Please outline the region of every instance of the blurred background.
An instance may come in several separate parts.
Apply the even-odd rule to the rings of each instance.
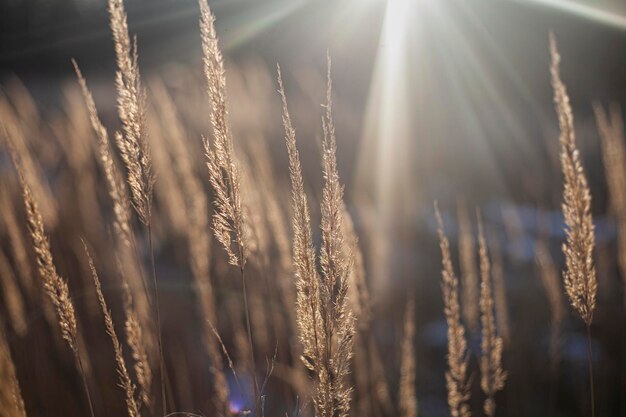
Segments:
[[[474,207],[482,209],[493,248],[499,250],[511,333],[504,351],[504,367],[510,374],[506,388],[497,398],[499,416],[548,415],[548,402],[556,401],[550,415],[579,416],[588,411],[584,327],[569,307],[561,336],[562,348],[557,387],[549,370],[550,313],[535,255],[538,238],[546,241],[557,268],[562,269],[563,222],[560,212],[562,185],[558,156],[558,126],[553,107],[549,74],[548,33],[554,31],[562,57],[561,71],[574,108],[577,138],[591,187],[598,242],[599,302],[593,331],[598,415],[626,416],[626,329],[623,282],[616,266],[616,224],[609,212],[608,193],[592,102],[623,104],[626,98],[626,4],[617,0],[247,0],[210,1],[227,64],[227,79],[235,142],[264,137],[274,162],[278,185],[288,190],[288,171],[275,74],[278,62],[283,72],[313,207],[319,199],[321,186],[319,166],[320,119],[325,95],[326,51],[332,58],[339,169],[365,258],[373,312],[372,329],[383,358],[392,358],[384,368],[393,394],[397,388],[399,348],[404,303],[408,292],[416,296],[417,397],[421,416],[447,416],[445,378],[446,330],[440,291],[440,257],[432,205],[438,200],[457,259],[459,228],[456,210],[468,210],[475,235]],[[0,0],[0,87],[3,95],[17,103],[27,89],[43,126],[67,111],[68,96],[78,87],[70,60],[75,57],[89,83],[106,127],[117,127],[114,86],[115,60],[105,0]],[[140,67],[149,90],[155,82],[167,89],[188,129],[188,140],[198,148],[201,134],[209,131],[208,106],[204,94],[197,3],[192,0],[126,0],[130,31],[137,35]],[[75,383],[61,366],[45,370],[60,381],[54,396],[27,363],[47,346],[15,336],[9,338],[26,400],[35,416],[80,415],[82,408],[65,404]],[[174,328],[181,318],[191,315],[190,301],[191,291],[175,262],[167,263],[174,245],[163,231],[161,245],[165,322]],[[180,395],[178,402],[200,411],[206,381],[190,380],[189,396]],[[201,349],[195,346],[185,354],[187,366],[193,367]],[[480,398],[476,360],[472,357],[474,399]],[[189,334],[171,349],[188,349],[195,341]],[[59,253],[63,270],[76,261]],[[479,352],[479,338],[471,336],[470,350]],[[60,226],[53,235],[53,244],[64,237]],[[287,211],[290,201],[286,193],[280,201]],[[99,373],[114,378],[104,363]],[[55,130],[41,127],[42,139]],[[282,414],[288,406],[273,404]],[[3,178],[12,174],[5,164]],[[35,312],[29,320],[42,320]],[[216,246],[213,256],[223,255]]]

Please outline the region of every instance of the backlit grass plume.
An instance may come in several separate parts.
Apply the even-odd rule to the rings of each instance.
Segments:
[[[70,294],[67,282],[58,274],[52,255],[49,241],[44,229],[43,219],[29,185],[26,181],[20,159],[12,145],[8,137],[9,148],[14,165],[17,171],[26,213],[27,227],[36,259],[37,268],[45,290],[55,308],[62,337],[67,342],[73,353],[81,375],[88,400],[91,414],[94,417],[94,411],[86,379],[85,369],[78,348],[78,338],[77,323],[74,306]]]
[[[200,25],[202,40],[204,70],[207,81],[210,106],[210,118],[213,129],[212,141],[204,137],[205,152],[208,159],[209,179],[213,189],[215,212],[213,216],[213,227],[216,238],[224,247],[228,255],[230,264],[243,268],[246,262],[248,254],[248,246],[241,192],[241,177],[235,157],[231,130],[228,119],[225,72],[222,54],[219,48],[217,36],[214,25],[214,17],[205,0],[199,0],[201,14]]]
[[[283,117],[289,161],[292,186],[293,223],[294,235],[293,246],[295,271],[297,280],[297,317],[300,339],[303,346],[303,362],[308,369],[314,373],[315,391],[313,401],[317,417],[343,417],[348,415],[350,410],[350,398],[352,389],[346,381],[352,354],[355,320],[347,297],[350,275],[353,263],[352,255],[346,251],[343,223],[343,187],[339,181],[336,160],[336,144],[334,123],[332,117],[332,87],[330,75],[330,59],[328,59],[328,76],[326,112],[323,118],[322,164],[324,180],[321,203],[321,227],[322,241],[320,253],[321,278],[316,270],[316,256],[311,237],[310,216],[302,176],[299,154],[296,147],[296,138],[289,114],[281,74],[278,68],[279,90],[283,104]]]
[[[116,234],[121,242],[130,247],[133,239],[130,224],[130,211],[127,191],[118,169],[112,156],[107,129],[101,123],[93,97],[81,72],[75,60],[72,60],[78,80],[88,111],[90,122],[98,140],[98,144],[99,162],[104,172],[107,185],[108,192],[113,204],[113,209],[115,218],[114,225]]]
[[[482,333],[480,365],[481,377],[481,387],[486,396],[483,409],[486,415],[490,417],[494,416],[496,407],[494,395],[503,389],[507,376],[502,367],[502,357],[503,341],[501,336],[497,334],[494,313],[494,298],[492,289],[491,268],[482,221],[478,214],[478,236],[481,280],[480,303]]]
[[[458,291],[459,282],[453,268],[449,241],[445,234],[443,222],[437,205],[435,202],[435,213],[438,224],[438,233],[442,258],[442,278],[441,285],[443,296],[445,317],[448,328],[447,332],[448,340],[448,353],[447,357],[448,367],[446,374],[446,382],[448,394],[448,405],[452,417],[471,417],[471,412],[468,404],[470,397],[468,377],[468,356],[465,330],[461,321],[461,310]]]
[[[586,325],[587,329],[588,353],[592,417],[595,413],[590,326],[591,328],[596,302],[597,285],[595,268],[593,261],[593,253],[595,241],[594,228],[591,212],[591,195],[575,139],[573,115],[566,88],[560,77],[559,67],[560,59],[554,35],[550,33],[550,44],[551,64],[550,69],[554,94],[554,102],[561,132],[560,137],[561,150],[560,157],[564,180],[563,202],[562,207],[566,228],[567,238],[563,248],[566,260],[566,269],[563,274],[565,288],[571,303]]]
[[[126,168],[133,205],[142,223],[148,227],[151,221],[152,199],[155,179],[152,167],[152,162],[146,124],[146,95],[140,77],[136,42],[132,45],[129,35],[126,13],[124,7],[123,0],[109,0],[108,5],[111,29],[113,36],[116,56],[117,68],[115,81],[116,85],[118,114],[122,123],[123,133],[115,134],[115,140]]]
[[[596,302],[597,283],[595,270],[593,262],[593,250],[595,242],[594,227],[591,212],[591,195],[575,139],[573,115],[566,89],[560,77],[559,68],[560,58],[554,37],[550,35],[551,69],[552,83],[554,90],[554,101],[561,131],[560,139],[561,147],[561,161],[564,178],[563,211],[566,226],[567,240],[563,248],[566,259],[567,268],[564,274],[565,288],[572,304],[587,326],[591,325]]]

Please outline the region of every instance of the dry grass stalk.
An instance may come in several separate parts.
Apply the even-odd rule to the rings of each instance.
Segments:
[[[446,374],[446,378],[448,394],[448,404],[452,417],[470,417],[471,413],[468,403],[470,398],[470,390],[468,379],[468,361],[467,342],[463,325],[461,321],[461,310],[458,291],[459,282],[455,274],[452,262],[449,241],[445,234],[443,222],[437,205],[435,202],[435,212],[438,224],[438,232],[442,257],[442,288],[444,304],[444,313],[448,328],[448,352],[447,359],[449,368]]]
[[[481,218],[478,212],[478,232],[481,284],[480,303],[482,334],[480,366],[481,374],[481,387],[486,396],[484,404],[484,411],[487,416],[491,417],[495,415],[496,406],[494,397],[497,392],[503,390],[507,375],[502,366],[502,354],[503,344],[502,337],[497,334],[494,313],[494,298],[492,290],[491,273],[491,266]]]
[[[563,247],[567,268],[563,275],[566,290],[572,305],[585,323],[587,328],[588,354],[592,416],[595,416],[591,339],[590,331],[596,302],[597,285],[595,268],[593,261],[593,251],[595,242],[594,227],[591,212],[591,195],[575,139],[573,115],[566,88],[561,79],[559,69],[560,58],[554,36],[551,32],[550,36],[551,72],[552,84],[554,91],[554,100],[560,128],[561,162],[564,178],[563,211],[566,227],[567,239]]]
[[[459,255],[461,271],[462,307],[462,312],[463,318],[469,330],[473,332],[477,330],[479,325],[479,280],[476,262],[476,253],[474,249],[474,239],[472,231],[472,227],[471,218],[465,201],[458,202],[459,248]]]
[[[137,312],[134,305],[132,295],[128,283],[124,279],[124,302],[125,320],[124,327],[128,345],[130,347],[134,363],[133,367],[135,372],[139,387],[139,398],[143,403],[147,409],[150,409],[152,404],[151,394],[153,378],[147,351],[146,342]]]
[[[100,121],[94,99],[80,70],[76,62],[72,60],[78,80],[88,111],[90,122],[98,140],[98,159],[104,172],[109,195],[113,203],[113,209],[115,218],[114,225],[115,231],[118,238],[126,246],[130,247],[133,240],[130,224],[130,217],[129,202],[126,188],[111,153],[109,139],[107,131]]]
[[[23,173],[23,167],[19,158],[11,144],[9,146],[13,162],[17,170],[26,212],[27,226],[35,255],[39,274],[43,282],[44,289],[55,308],[62,337],[70,347],[78,364],[86,393],[92,417],[94,417],[94,411],[86,379],[85,370],[79,349],[77,326],[74,306],[69,293],[69,289],[66,281],[58,275],[53,259],[48,239],[45,233],[42,216],[32,194],[31,188],[27,183]]]
[[[135,397],[135,386],[131,379],[125,364],[122,347],[115,330],[111,314],[108,308],[106,301],[102,292],[101,284],[91,256],[84,241],[83,244],[91,272],[99,303],[103,312],[106,331],[110,337],[113,345],[117,370],[120,386],[125,391],[125,400],[129,417],[140,417],[140,412]]]
[[[16,372],[4,331],[0,329],[0,385],[2,388],[0,391],[0,409],[3,416],[10,417],[26,417],[26,413],[21,391],[17,377]]]
[[[551,69],[552,82],[554,90],[554,100],[561,130],[560,140],[561,146],[561,161],[564,178],[563,211],[567,234],[567,240],[563,247],[566,260],[567,269],[564,273],[565,288],[572,304],[587,326],[591,325],[596,302],[597,287],[595,270],[593,262],[593,250],[595,241],[594,228],[591,212],[591,195],[575,140],[573,115],[565,86],[561,80],[559,72],[560,57],[558,53],[554,36],[550,35]]]
[[[204,137],[204,144],[208,160],[209,178],[215,194],[214,206],[216,210],[213,216],[213,227],[216,238],[224,247],[228,255],[230,264],[240,268],[244,267],[248,254],[248,246],[241,190],[241,178],[235,156],[230,125],[229,126],[226,98],[226,84],[223,59],[214,25],[215,19],[205,0],[199,0],[201,15],[200,24],[202,39],[204,70],[207,80],[210,105],[210,117],[213,130],[213,142]]]
[[[200,25],[203,54],[204,70],[207,81],[210,106],[210,118],[213,129],[213,141],[203,138],[206,155],[208,160],[209,180],[214,192],[214,199],[213,230],[216,238],[226,250],[230,264],[240,269],[247,331],[250,354],[250,363],[254,373],[257,369],[255,360],[245,275],[245,265],[249,250],[249,239],[242,198],[241,178],[236,159],[228,116],[226,93],[226,83],[223,59],[214,25],[215,19],[206,0],[199,0],[200,12]],[[253,376],[255,407],[256,414],[260,415],[261,408],[259,387],[256,377]]]
[[[302,176],[299,156],[295,141],[295,132],[288,112],[286,99],[279,68],[278,73],[279,90],[283,103],[283,122],[285,129],[292,186],[293,224],[294,231],[293,256],[297,280],[297,315],[300,339],[303,345],[303,359],[305,366],[315,374],[316,391],[313,399],[316,415],[321,417],[344,416],[349,414],[351,388],[345,380],[349,370],[355,326],[354,319],[347,297],[349,275],[354,261],[346,255],[342,213],[343,199],[343,188],[339,181],[336,163],[336,145],[334,125],[332,118],[332,95],[329,58],[326,113],[323,119],[322,163],[324,178],[321,207],[321,220],[322,242],[320,260],[323,279],[317,274],[315,251],[312,244],[309,214]]]
[[[610,120],[601,104],[595,102],[593,107],[602,146],[602,154],[608,187],[612,214],[616,219],[618,227],[617,237],[618,241],[618,263],[622,278],[626,286],[626,147],[624,143],[624,129],[620,106],[614,103],[609,107]]]
[[[416,370],[414,342],[415,334],[415,321],[414,317],[415,311],[415,302],[413,297],[410,297],[407,303],[404,321],[404,333],[402,343],[401,366],[400,371],[399,394],[399,408],[401,417],[417,417],[417,400],[415,392],[415,374]]]
[[[11,325],[16,334],[21,337],[25,336],[28,328],[25,309],[23,299],[14,273],[9,261],[5,255],[3,250],[0,249],[0,286],[2,290],[4,301]]]
[[[116,134],[115,139],[123,161],[126,167],[133,205],[142,223],[147,226],[150,224],[152,204],[153,188],[155,180],[153,171],[146,125],[146,96],[141,81],[137,59],[137,44],[131,45],[123,0],[108,0],[108,6],[111,29],[114,41],[117,65],[116,80],[118,114],[122,123],[123,134]]]
[[[108,193],[113,204],[114,222],[114,230],[117,241],[125,247],[124,256],[133,256],[137,262],[136,254],[137,251],[133,232],[131,228],[131,222],[130,203],[124,181],[112,154],[107,130],[100,121],[94,99],[76,62],[72,60],[87,109],[91,125],[96,135],[98,142],[98,160],[105,175]],[[149,409],[150,405],[150,395],[152,379],[151,369],[148,362],[144,337],[141,322],[144,326],[148,324],[147,316],[142,321],[135,307],[127,283],[125,286],[129,302],[125,304],[126,317],[125,330],[134,361],[134,367],[140,387],[140,398]],[[140,279],[147,297],[147,288],[142,273],[138,271],[141,275]],[[138,294],[142,299],[144,294]],[[137,268],[142,268],[138,263]],[[131,249],[135,254],[131,255]]]
[[[153,191],[155,181],[146,122],[146,94],[142,84],[138,64],[138,57],[136,41],[131,45],[126,15],[123,0],[109,0],[108,5],[111,29],[114,41],[117,65],[116,80],[118,114],[122,123],[123,133],[116,132],[115,140],[120,151],[121,158],[126,167],[128,185],[131,192],[132,202],[140,220],[147,229],[152,272],[154,306],[156,318],[160,366],[161,395],[163,412],[167,414],[167,401],[165,391],[166,369],[164,359],[159,301],[152,235],[151,218]]]

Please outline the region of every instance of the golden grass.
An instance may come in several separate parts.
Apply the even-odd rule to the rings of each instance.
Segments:
[[[592,416],[595,416],[592,358],[590,329],[596,304],[597,283],[593,257],[595,241],[594,226],[591,211],[591,195],[575,139],[573,115],[566,88],[561,79],[559,69],[560,59],[554,35],[550,34],[551,73],[555,106],[561,132],[560,138],[561,150],[560,156],[564,180],[563,203],[562,207],[566,226],[567,239],[563,247],[566,260],[566,270],[563,275],[565,288],[571,303],[587,326],[588,356]]]
[[[126,398],[126,404],[129,417],[140,417],[139,407],[135,398],[135,386],[131,379],[125,363],[123,351],[115,330],[112,317],[103,294],[100,281],[92,258],[85,242],[83,240],[83,244],[91,272],[99,303],[103,313],[106,332],[110,336],[113,346],[117,371],[119,379],[120,386],[124,391]]]
[[[446,375],[446,379],[448,394],[448,404],[452,417],[469,417],[471,413],[468,403],[470,398],[470,388],[468,378],[467,342],[464,327],[461,321],[461,309],[458,290],[459,282],[454,271],[450,249],[450,244],[445,232],[442,218],[438,207],[435,202],[435,213],[438,224],[438,233],[442,258],[442,288],[444,304],[444,313],[448,329],[448,352],[447,356],[448,368]]]
[[[0,95],[1,130],[17,171],[24,212],[17,210],[14,183],[0,186],[1,231],[8,243],[0,249],[0,289],[10,340],[0,331],[0,415],[26,417],[25,409],[9,344],[17,346],[42,328],[29,320],[47,308],[38,296],[42,289],[49,301],[59,343],[69,345],[82,380],[92,417],[110,414],[108,391],[101,386],[102,366],[88,368],[87,353],[96,352],[93,332],[79,332],[78,317],[86,324],[103,314],[105,329],[112,344],[121,403],[130,417],[182,414],[196,415],[194,411],[167,413],[194,401],[193,389],[203,389],[201,415],[267,415],[277,395],[294,402],[294,416],[343,417],[354,415],[417,417],[420,383],[416,345],[422,330],[416,320],[415,294],[408,294],[401,336],[392,342],[400,367],[391,379],[389,349],[376,344],[377,294],[369,290],[368,252],[361,251],[358,217],[351,218],[339,174],[330,57],[321,126],[321,194],[307,188],[280,67],[277,76],[289,172],[291,210],[282,205],[288,187],[282,187],[262,131],[240,139],[230,120],[225,67],[212,13],[206,0],[199,0],[200,28],[211,132],[195,145],[189,140],[195,133],[165,82],[147,83],[156,106],[150,110],[139,70],[136,40],[131,40],[123,0],[107,1],[116,56],[117,111],[122,129],[114,134],[114,149],[85,78],[73,60],[79,87],[67,94],[66,113],[43,129],[36,105],[26,96],[16,106]],[[455,275],[451,247],[440,211],[435,203],[441,261],[441,286],[447,333],[445,385],[450,416],[471,417],[472,374],[480,371],[481,406],[485,416],[496,416],[496,396],[504,389],[508,374],[502,366],[503,344],[517,338],[507,306],[504,244],[492,238],[488,247],[481,217],[477,216],[477,240],[467,204],[460,199],[457,208],[460,279]],[[593,263],[594,237],[590,190],[575,139],[572,110],[559,71],[559,54],[551,36],[551,76],[560,128],[561,160],[564,177],[563,210],[566,227],[564,286],[570,302],[587,327],[592,410],[595,410],[590,329],[596,305],[596,271]],[[195,292],[198,333],[191,336],[208,362],[199,367],[185,357],[181,340],[171,340],[169,376],[164,353],[153,239],[161,246],[162,272],[175,263],[188,264],[188,273],[174,274],[177,289],[189,283]],[[624,271],[626,223],[626,155],[620,111],[612,107],[610,121],[600,104],[593,106],[601,139],[612,210],[619,224],[619,263]],[[559,361],[559,337],[565,314],[559,273],[543,240],[534,248],[551,313],[550,354],[552,380],[556,380]],[[106,296],[123,319],[123,332],[117,332],[102,288],[120,291]],[[469,334],[480,339],[479,364],[470,363]],[[154,294],[150,297],[144,275],[144,257],[149,256],[151,262]],[[83,240],[85,255],[74,247],[83,233],[98,255],[94,261]],[[91,275],[97,298],[84,291],[84,275]],[[212,235],[227,254],[225,258],[212,253]],[[254,401],[237,410],[237,395],[251,396]],[[242,291],[230,278],[232,267],[239,269]],[[269,352],[263,381],[257,361]],[[58,238],[63,255],[53,258],[49,235],[56,247]],[[187,322],[176,322],[169,333],[179,336]],[[310,212],[309,198],[319,198],[319,211]],[[152,381],[158,372],[161,382],[160,398]],[[59,145],[49,160],[37,158]],[[92,129],[96,142],[83,142]],[[27,384],[25,399],[36,398]],[[32,135],[57,139],[48,144]],[[313,220],[319,213],[319,230],[312,228]],[[118,274],[119,289],[108,279]],[[206,161],[195,154],[204,146]],[[204,161],[209,175],[199,174]],[[232,371],[236,388],[226,373]],[[93,405],[91,395],[102,395]],[[143,225],[145,236],[134,228]],[[131,204],[139,221],[134,221]]]
[[[503,389],[508,374],[502,369],[502,357],[503,341],[496,329],[494,307],[494,298],[492,288],[491,265],[481,217],[478,212],[478,235],[481,283],[480,300],[481,325],[482,329],[480,366],[481,376],[481,387],[486,396],[483,408],[486,416],[494,416],[496,408],[494,395]]]

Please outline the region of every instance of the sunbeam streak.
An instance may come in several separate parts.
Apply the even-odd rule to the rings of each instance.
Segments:
[[[624,30],[626,30],[626,17],[618,12],[612,12],[601,8],[595,5],[583,4],[577,1],[569,0],[513,0],[516,1],[526,3],[533,3],[538,4],[562,11],[587,19]]]

